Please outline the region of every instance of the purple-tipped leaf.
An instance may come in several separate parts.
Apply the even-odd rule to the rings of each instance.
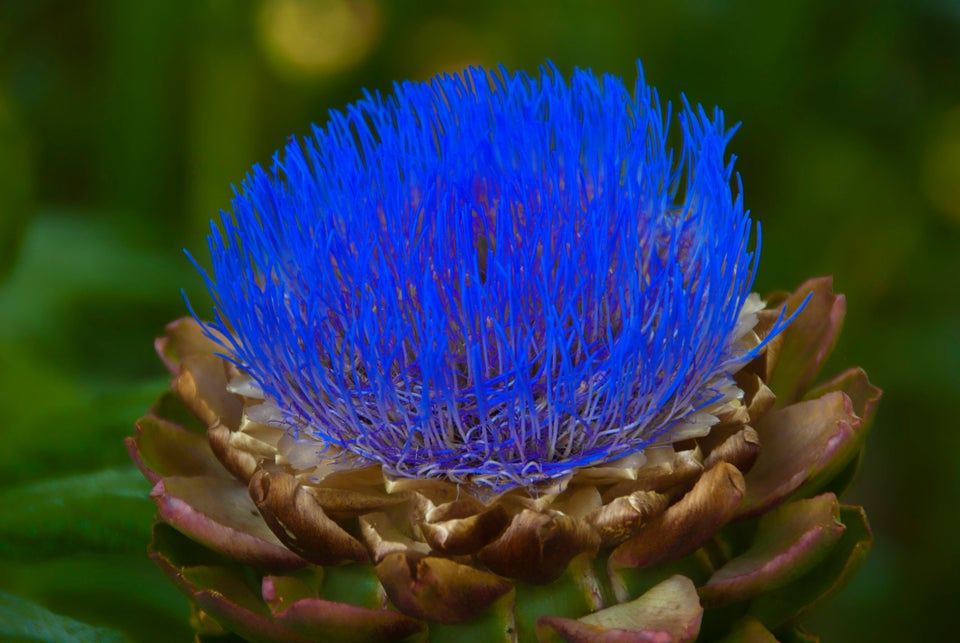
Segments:
[[[281,544],[263,521],[256,507],[249,497],[246,487],[234,480],[218,477],[174,477],[163,479],[155,485],[151,495],[157,505],[161,519],[191,538],[242,563],[263,569],[291,569],[302,567],[306,562]]]
[[[750,548],[718,569],[704,586],[698,589],[706,607],[716,607],[751,598],[787,584],[800,577],[827,556],[846,529],[839,519],[839,505],[834,494],[825,494],[813,498],[795,501],[778,507],[763,516],[760,520]]]
[[[804,401],[776,410],[765,416],[756,426],[762,447],[757,461],[746,477],[746,496],[739,512],[740,518],[759,515],[807,486],[812,490],[822,481],[828,480],[841,471],[857,453],[865,436],[861,420],[856,414],[850,398],[841,391],[832,391],[815,400]]]

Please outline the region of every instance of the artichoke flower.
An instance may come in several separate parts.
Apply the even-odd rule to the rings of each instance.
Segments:
[[[303,140],[291,139],[267,171],[255,165],[209,237],[213,269],[203,273],[214,302],[211,322],[193,316],[172,322],[155,345],[173,381],[126,441],[131,457],[151,481],[158,515],[148,552],[191,601],[198,641],[240,636],[249,641],[741,641],[816,640],[799,625],[806,613],[838,591],[863,561],[872,538],[863,510],[838,500],[857,470],[880,393],[856,367],[817,385],[815,380],[838,336],[846,302],[823,277],[763,300],[751,290],[759,256],[759,231],[744,208],[722,112],[682,103],[678,150],[667,145],[672,116],[640,72],[632,93],[619,78],[578,70],[568,79],[549,66],[536,76],[477,68],[425,82],[397,84],[391,96],[369,93]]]

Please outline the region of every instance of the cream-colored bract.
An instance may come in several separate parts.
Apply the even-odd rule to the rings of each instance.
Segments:
[[[298,476],[307,484],[320,482],[334,472],[346,473],[355,469],[381,470],[388,492],[395,492],[447,485],[490,502],[503,495],[494,493],[470,479],[446,480],[439,478],[420,479],[395,474],[314,437],[305,426],[296,426],[274,402],[267,399],[261,386],[250,376],[231,366],[232,375],[227,386],[228,391],[246,398],[240,429],[230,434],[230,445],[259,459],[267,458],[298,471]],[[734,372],[720,371],[702,387],[719,395],[719,399],[703,409],[671,410],[671,416],[680,418],[664,437],[641,451],[598,465],[573,469],[566,475],[525,488],[507,490],[506,495],[529,494],[538,498],[554,497],[563,492],[571,481],[599,484],[642,478],[644,467],[659,467],[676,457],[673,444],[706,436],[721,419],[744,413],[743,392],[732,378]],[[762,342],[754,331],[758,320],[757,313],[765,308],[765,303],[757,293],[751,293],[743,303],[737,324],[729,340],[728,354],[735,357],[747,354]]]

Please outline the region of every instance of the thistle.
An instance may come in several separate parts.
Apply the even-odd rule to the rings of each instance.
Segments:
[[[865,556],[871,537],[863,512],[836,499],[856,472],[866,430],[880,395],[858,368],[811,387],[839,331],[846,303],[824,278],[764,302],[751,290],[759,256],[759,231],[744,208],[722,112],[684,103],[678,114],[680,149],[667,145],[672,115],[640,75],[631,93],[617,77],[576,70],[568,81],[551,66],[535,77],[484,68],[396,86],[389,97],[370,93],[303,140],[290,140],[268,171],[255,166],[209,237],[213,270],[203,274],[215,304],[210,322],[187,318],[170,324],[156,347],[175,379],[126,444],[154,487],[159,514],[150,555],[194,602],[198,638],[233,632],[251,640],[406,641],[590,641],[774,640],[773,636],[804,636],[798,624],[810,608],[839,589]]]

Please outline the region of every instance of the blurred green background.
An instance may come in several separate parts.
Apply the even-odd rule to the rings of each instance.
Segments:
[[[389,91],[393,79],[421,79],[470,64],[496,64],[532,71],[548,57],[567,73],[576,65],[620,74],[632,82],[637,57],[663,97],[719,104],[742,128],[733,141],[748,205],[765,230],[758,290],[794,287],[810,275],[834,274],[836,290],[848,294],[849,315],[831,370],[859,363],[886,392],[852,500],[866,505],[877,537],[874,550],[856,582],[811,624],[827,641],[946,640],[955,628],[949,617],[959,564],[960,438],[952,405],[960,400],[960,4],[955,0],[883,2],[521,2],[341,0],[137,1],[5,0],[0,6],[0,495],[0,640],[189,640],[185,604],[143,554],[153,508],[145,498],[150,486],[130,466],[121,440],[167,379],[151,348],[166,321],[185,314],[180,287],[205,310],[203,286],[180,249],[203,256],[208,220],[229,204],[231,188],[255,162],[266,163],[289,134],[302,134],[369,88]]]

